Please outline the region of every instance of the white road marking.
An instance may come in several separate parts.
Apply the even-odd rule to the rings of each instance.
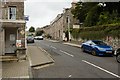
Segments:
[[[60,50],[60,52],[64,52],[63,53],[72,57],[74,57],[74,55],[72,55],[64,51]]]
[[[31,78],[28,76],[19,76],[17,77],[10,77],[13,78]]]
[[[107,70],[100,67],[87,61],[83,60],[82,61],[88,64],[97,68],[101,70],[114,76],[118,78],[120,78],[120,76]]]
[[[58,49],[52,46],[50,46],[51,48],[56,49]]]
[[[73,76],[71,75],[67,76],[70,78]]]

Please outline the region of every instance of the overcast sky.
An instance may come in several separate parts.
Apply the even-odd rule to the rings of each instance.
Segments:
[[[81,1],[79,0],[25,0],[25,15],[29,15],[29,21],[27,21],[27,28],[28,26],[27,30],[32,26],[36,28],[38,27],[42,27],[46,25],[49,25],[51,21],[55,19],[58,14],[62,13],[64,8],[70,8],[71,6],[71,2],[74,2]],[[118,1],[120,0],[81,0],[82,1],[88,1],[86,2],[90,1],[93,2],[91,1],[95,2],[104,1],[102,2],[106,1],[111,2]]]
[[[29,21],[27,21],[27,28],[28,26],[27,30],[32,26],[36,28],[38,27],[42,27],[46,25],[49,25],[50,24],[50,20],[51,22],[57,15],[58,14],[62,13],[64,8],[70,8],[71,6],[71,2],[76,1],[78,0],[26,0],[25,3],[25,15],[29,15]]]

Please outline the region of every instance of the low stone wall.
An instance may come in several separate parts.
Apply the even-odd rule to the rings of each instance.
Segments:
[[[105,41],[114,48],[116,49],[116,48],[120,47],[120,38],[116,37],[117,38],[114,38],[110,36],[108,36]]]
[[[120,38],[116,37],[117,38],[110,37],[112,36],[108,36],[104,39],[102,40],[104,41],[109,45],[113,47],[115,49],[119,47],[120,47]],[[76,43],[80,43],[79,44],[83,42],[87,41],[87,39],[84,40],[80,38],[78,39],[74,39],[72,36],[72,42]]]

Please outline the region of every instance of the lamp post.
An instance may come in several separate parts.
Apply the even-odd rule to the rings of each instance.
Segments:
[[[68,41],[71,41],[70,29],[70,19],[68,14],[67,16],[67,22],[68,34]]]

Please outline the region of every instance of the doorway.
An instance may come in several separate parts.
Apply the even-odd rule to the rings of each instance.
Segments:
[[[17,33],[17,28],[5,28],[5,53],[15,53],[16,46],[15,43],[16,45]]]

